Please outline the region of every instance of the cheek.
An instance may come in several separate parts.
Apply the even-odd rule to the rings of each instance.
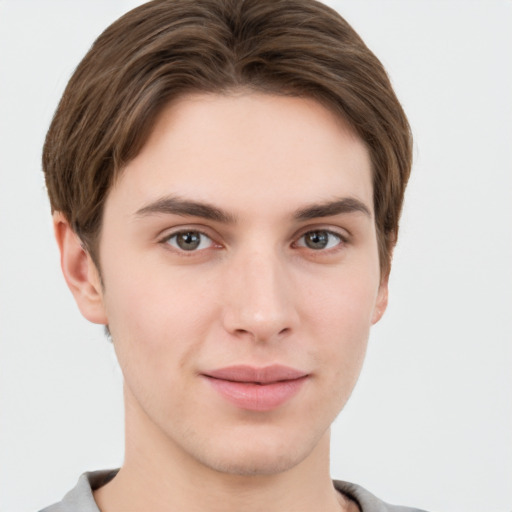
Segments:
[[[324,284],[324,291],[318,288],[305,299],[304,317],[309,318],[309,322],[304,323],[311,329],[308,334],[311,339],[317,341],[311,347],[323,367],[329,369],[328,374],[329,378],[338,381],[344,382],[349,386],[355,384],[364,360],[374,309],[377,291],[377,279],[370,275],[366,277],[356,274],[335,276]]]
[[[182,286],[178,280],[167,282],[161,279],[150,279],[132,274],[129,279],[112,280],[111,295],[107,291],[108,315],[115,351],[124,376],[125,385],[150,417],[171,418],[173,409],[188,410],[193,400],[189,393],[195,369],[194,365],[205,339],[204,330],[209,323],[204,318],[212,313],[205,309],[206,300],[197,300],[197,291],[192,285]]]
[[[358,339],[361,332],[367,332],[372,322],[376,302],[378,287],[378,274],[366,271],[359,272],[341,272],[324,277],[320,283],[317,282],[306,288],[310,291],[302,299],[304,313],[312,319],[316,319],[315,324],[325,330],[330,331],[333,336],[337,332],[345,340]]]
[[[187,365],[205,337],[204,333],[215,314],[215,303],[201,284],[201,279],[194,280],[186,279],[175,273],[172,278],[167,277],[165,272],[138,272],[131,266],[131,274],[126,274],[118,269],[105,277],[107,317],[121,367],[127,371],[131,368],[138,372],[153,372],[167,374],[171,378],[169,368]]]

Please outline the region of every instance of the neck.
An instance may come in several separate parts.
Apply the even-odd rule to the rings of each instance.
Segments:
[[[186,452],[164,433],[138,407],[126,402],[126,426],[125,461],[117,476],[108,484],[93,493],[100,510],[116,512],[136,510],[151,510],[155,512],[166,512],[174,510],[186,510],[192,512],[231,512],[243,510],[247,512],[264,510],[268,512],[287,510],[306,512],[320,510],[328,512],[351,511],[350,502],[334,490],[329,473],[329,430],[325,433],[309,454],[302,461],[286,470],[271,474],[237,474],[217,470],[204,464]]]

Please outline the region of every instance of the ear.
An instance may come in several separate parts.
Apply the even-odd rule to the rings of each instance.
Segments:
[[[67,220],[61,212],[55,212],[53,216],[54,232],[60,251],[62,271],[67,284],[73,295],[80,311],[85,318],[94,323],[103,324],[108,324],[103,301],[103,291],[99,272],[91,257],[82,244],[79,238],[74,232]]]
[[[386,275],[382,277],[377,294],[376,302],[374,308],[371,321],[372,325],[378,322],[382,317],[387,307],[388,301],[388,288],[389,272]]]

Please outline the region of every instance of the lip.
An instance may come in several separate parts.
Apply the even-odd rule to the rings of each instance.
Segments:
[[[227,401],[239,408],[254,411],[269,411],[277,408],[289,401],[298,393],[308,378],[308,374],[297,369],[281,365],[274,365],[263,367],[254,367],[246,365],[238,365],[214,370],[202,374],[214,389]]]

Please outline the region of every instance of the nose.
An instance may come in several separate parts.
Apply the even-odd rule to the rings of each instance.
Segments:
[[[241,338],[249,338],[258,342],[268,342],[280,339],[290,334],[296,329],[298,321],[298,314],[295,306],[293,288],[290,272],[285,263],[271,250],[266,251],[248,251],[247,255],[236,258],[236,262],[230,261],[230,271],[226,275],[226,280],[224,288],[224,312],[223,316],[224,328],[231,334]]]

